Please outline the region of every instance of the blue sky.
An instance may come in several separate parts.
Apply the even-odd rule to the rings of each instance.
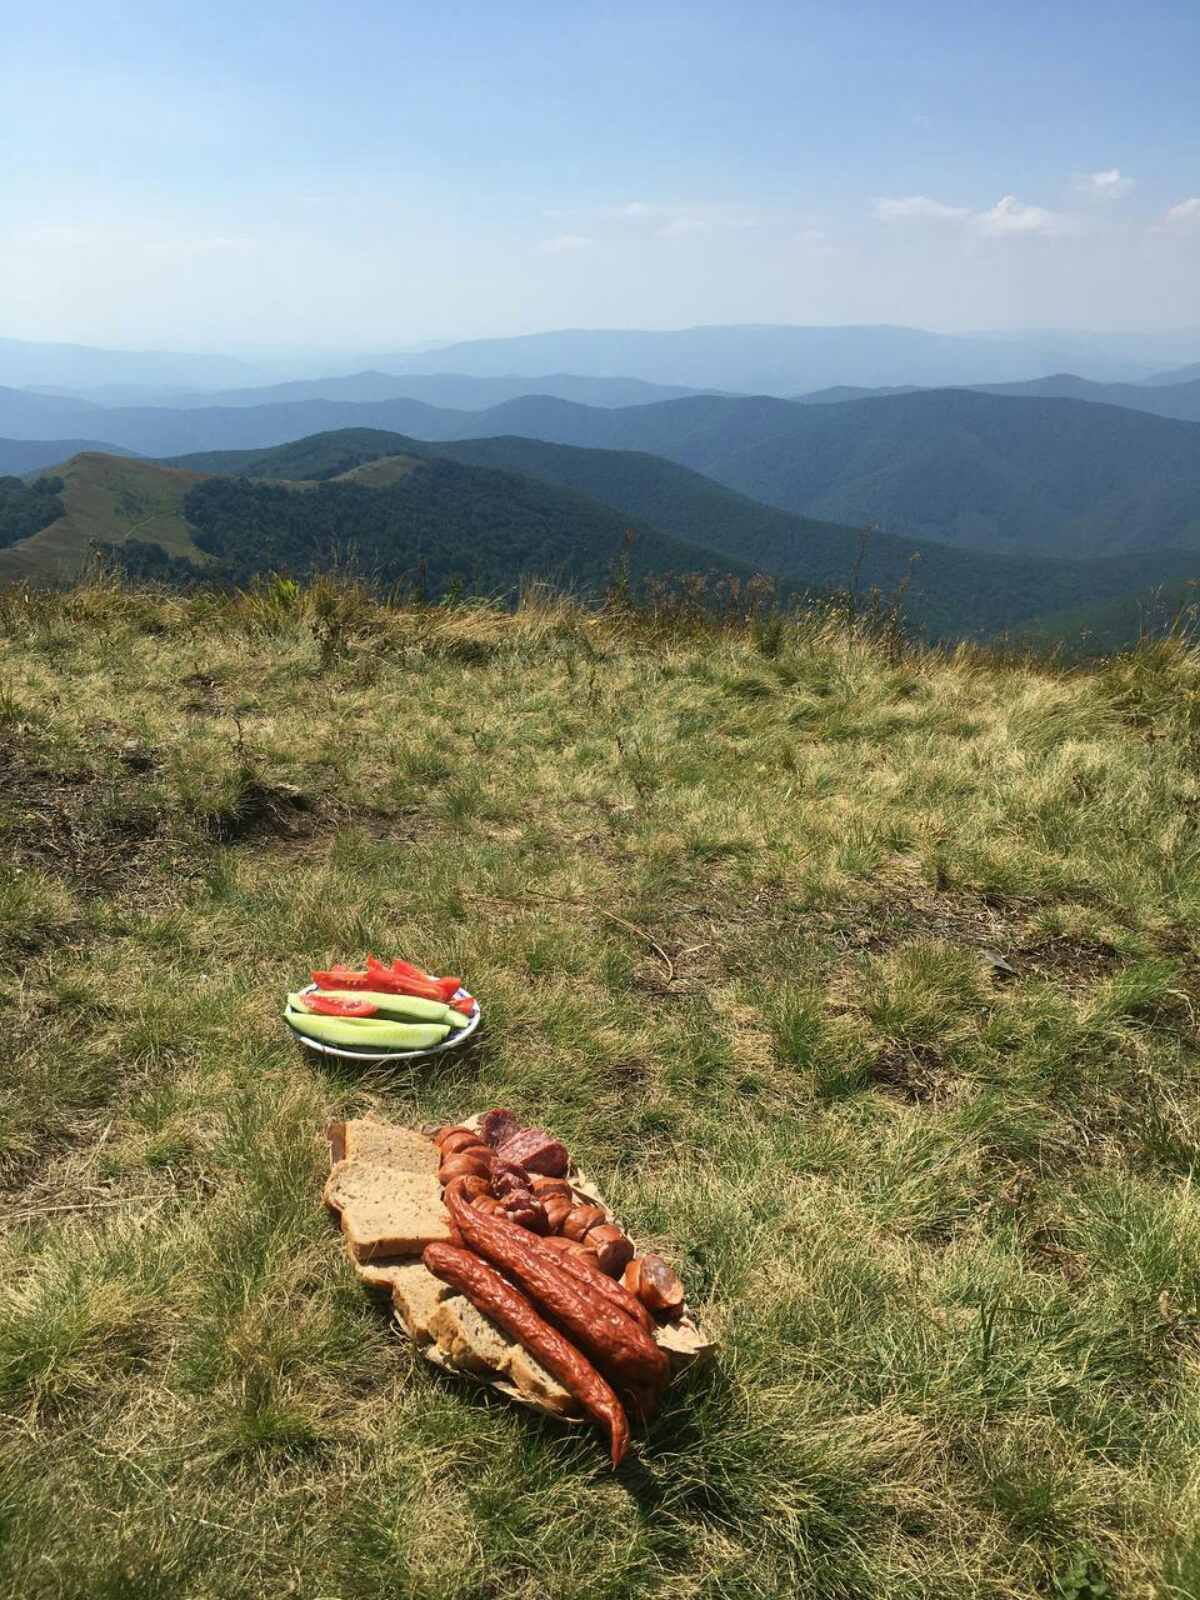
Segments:
[[[0,299],[9,336],[196,348],[296,345],[368,349],[557,326],[684,326],[701,321],[896,322],[949,329],[1031,326],[1128,327],[1200,326],[1200,5],[1031,3],[661,3],[381,3],[127,4],[57,0],[44,17],[8,18],[0,70]]]

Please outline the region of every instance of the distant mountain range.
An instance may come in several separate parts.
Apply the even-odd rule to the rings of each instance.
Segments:
[[[241,449],[264,448],[319,432],[367,427],[433,442],[512,435],[593,449],[645,451],[681,464],[759,501],[817,520],[845,525],[878,525],[884,532],[979,550],[1084,559],[1164,546],[1200,547],[1200,424],[1089,401],[957,390],[918,390],[836,403],[803,404],[762,396],[696,396],[629,407],[592,407],[548,396],[525,396],[477,411],[450,410],[407,398],[374,402],[294,401],[254,407],[213,407],[192,411],[138,408],[68,412],[61,398],[38,395],[30,436],[40,442],[52,431],[93,439],[101,423],[121,448],[169,459]],[[10,416],[20,393],[0,390],[0,418]],[[1173,395],[1176,388],[1145,392]]]
[[[229,389],[372,370],[392,377],[446,374],[503,379],[567,373],[579,378],[623,378],[679,388],[787,395],[833,386],[951,385],[1019,381],[1071,370],[1099,382],[1132,382],[1200,361],[1200,329],[1134,334],[1038,330],[948,335],[896,326],[733,325],[672,330],[560,330],[505,338],[423,344],[419,349],[374,351],[284,350],[235,356],[123,350],[0,339],[0,385],[89,391],[86,398],[126,404],[191,404],[195,391],[214,391],[225,405]],[[475,404],[456,397],[414,393],[412,397],[457,406]],[[607,403],[581,394],[563,397]]]
[[[1013,383],[961,385],[976,392],[1016,398],[1069,398],[1139,410],[1180,420],[1200,421],[1200,367],[1182,370],[1193,374],[1168,384],[1161,381],[1142,384],[1098,383],[1070,374],[1057,374],[1044,378]],[[793,398],[804,404],[834,403],[916,392],[922,386],[907,385],[874,389],[849,386],[838,386]]]
[[[1154,386],[1161,385],[1171,385],[1200,379],[1200,362],[1195,362],[1185,366],[1154,374],[1143,381],[1148,385]]]
[[[1081,370],[1097,381],[1135,381],[1171,364],[1200,358],[1200,331],[1167,335],[1083,334],[1053,331],[1004,334],[942,334],[895,326],[738,325],[666,331],[628,330],[562,330],[508,338],[476,340],[443,347],[436,352],[437,369],[486,376],[567,371],[583,375],[622,375],[693,388],[784,395],[840,384],[877,386],[904,384],[931,386],[1023,380],[1065,370]],[[373,363],[393,372],[429,371],[430,357],[423,355]]]
[[[256,366],[231,356],[181,353],[177,352],[116,350],[78,344],[0,338],[0,384],[12,386],[55,385],[78,387],[114,383],[173,385],[201,388],[256,382]]]
[[[0,476],[9,475],[22,476],[47,469],[83,451],[101,451],[121,455],[134,454],[107,443],[87,439],[13,440],[0,438]]]
[[[195,410],[210,407],[253,407],[303,401],[377,402],[392,399],[412,399],[441,407],[475,411],[532,392],[602,407],[622,406],[683,397],[703,391],[655,384],[627,378],[582,377],[564,373],[531,376],[475,377],[449,372],[404,376],[378,371],[364,371],[344,376],[297,380],[265,386],[235,388],[222,391],[192,391],[123,384],[73,391],[45,386],[29,391],[104,407],[158,407]]]

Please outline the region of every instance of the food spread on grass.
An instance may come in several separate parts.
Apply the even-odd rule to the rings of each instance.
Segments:
[[[608,1437],[614,1467],[627,1447],[630,1421],[652,1417],[671,1372],[712,1350],[687,1307],[682,1282],[656,1253],[639,1253],[586,1177],[574,1166],[564,1145],[539,1127],[524,1126],[509,1112],[498,1108],[462,1123],[414,1131],[368,1118],[329,1125],[331,1169],[324,1200],[339,1216],[350,1259],[364,1284],[391,1297],[396,1317],[431,1362],[490,1383],[517,1399],[563,1421],[594,1420]]]
[[[406,961],[395,959],[388,965],[369,955],[364,970],[340,965],[312,973],[312,987],[288,994],[283,1020],[302,1038],[326,1046],[381,1054],[435,1049],[466,1030],[478,1016],[478,1003],[463,987],[459,977],[435,977]]]

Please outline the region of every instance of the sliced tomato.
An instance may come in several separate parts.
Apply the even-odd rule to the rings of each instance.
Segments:
[[[304,1004],[311,1010],[324,1015],[347,1018],[364,1018],[374,1016],[378,1013],[379,1007],[366,1001],[349,1001],[318,993],[303,995]]]
[[[339,964],[326,971],[315,971],[311,973],[312,980],[322,988],[334,989],[365,990],[374,987],[370,973],[366,971],[357,971]]]
[[[454,977],[446,977],[433,980],[439,989],[443,999],[449,1002],[462,986],[461,979]]]
[[[467,1016],[473,1014],[475,1007],[475,999],[467,994],[457,999],[451,999],[447,1001],[449,1007]]]
[[[444,999],[441,989],[431,980],[423,975],[415,977],[399,974],[391,967],[385,965],[369,955],[367,961],[367,973],[370,986],[382,992],[402,994],[440,1002]]]
[[[391,963],[392,969],[397,975],[421,979],[429,977],[424,970],[406,961],[396,958]]]

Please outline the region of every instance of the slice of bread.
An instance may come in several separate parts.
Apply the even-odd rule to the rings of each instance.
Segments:
[[[429,1242],[449,1242],[454,1236],[449,1216],[443,1204],[436,1172],[414,1173],[374,1157],[359,1157],[342,1161],[333,1168],[324,1189],[324,1202],[341,1215],[341,1225],[354,1261],[361,1263],[385,1257],[417,1256]]]
[[[437,1343],[453,1366],[461,1370],[495,1375],[507,1373],[515,1349],[500,1329],[462,1295],[452,1295],[434,1307],[429,1323]]]
[[[368,1117],[344,1122],[331,1123],[326,1129],[331,1151],[331,1165],[347,1159],[374,1158],[408,1171],[436,1173],[440,1159],[438,1150],[431,1141],[414,1130]]]
[[[439,1305],[453,1293],[450,1287],[436,1278],[417,1260],[365,1265],[358,1270],[365,1280],[367,1274],[376,1271],[387,1278],[396,1315],[414,1340],[421,1344],[430,1344],[436,1337],[434,1322]]]
[[[577,1417],[582,1415],[582,1409],[575,1397],[567,1390],[521,1346],[514,1346],[509,1367],[509,1378],[523,1397],[558,1416]]]

